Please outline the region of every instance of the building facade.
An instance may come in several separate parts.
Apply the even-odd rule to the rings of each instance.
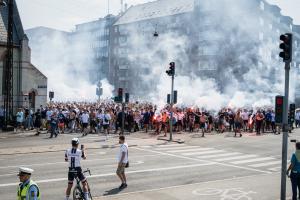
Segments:
[[[282,70],[278,66],[279,60],[279,36],[284,33],[293,32],[296,44],[298,40],[298,26],[293,24],[293,19],[280,13],[281,9],[277,6],[269,4],[264,0],[256,0],[252,1],[244,0],[239,1],[229,0],[224,1],[216,0],[159,0],[153,2],[132,6],[113,24],[111,38],[112,43],[110,47],[112,52],[109,79],[115,88],[122,87],[125,91],[138,96],[143,96],[145,92],[151,90],[151,87],[155,87],[155,79],[147,78],[146,75],[153,76],[154,65],[160,65],[166,69],[169,61],[175,61],[177,73],[183,75],[189,75],[216,79],[220,90],[225,90],[224,80],[229,81],[233,77],[242,84],[245,82],[243,75],[251,71],[251,67],[255,66],[263,71],[262,79],[275,84],[277,80],[273,78],[282,74]],[[300,68],[298,58],[294,57],[292,66],[295,70]],[[243,87],[250,91],[257,87],[255,83],[250,85],[246,83]],[[166,45],[159,51],[156,47],[169,42],[175,45]],[[295,44],[293,49],[296,55],[299,50],[299,45]],[[180,48],[180,53],[172,53],[176,48]],[[153,32],[158,32],[160,36],[154,37]],[[147,52],[151,58],[142,53]],[[183,40],[184,45],[179,41]]]
[[[96,83],[103,79],[108,77],[110,67],[109,66],[109,60],[110,54],[109,50],[110,42],[110,33],[112,25],[116,21],[116,16],[110,14],[103,18],[93,21],[81,24],[76,25],[76,28],[74,32],[70,34],[70,40],[73,41],[80,40],[84,37],[92,53],[89,58],[92,60],[93,65],[90,69],[90,80],[92,83]]]
[[[13,22],[14,26],[13,33],[13,83],[13,109],[15,113],[18,107],[29,107],[33,109],[37,109],[41,105],[46,105],[47,99],[47,77],[40,72],[31,62],[31,50],[28,44],[28,38],[24,32],[21,20],[18,11],[17,6],[14,0],[14,13]],[[0,105],[4,105],[4,81],[5,79],[3,71],[6,64],[5,60],[6,60],[7,35],[8,15],[8,6],[0,8],[1,17],[0,15],[0,75],[1,79],[0,84]]]

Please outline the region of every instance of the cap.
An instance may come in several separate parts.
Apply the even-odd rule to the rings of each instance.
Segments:
[[[24,167],[20,167],[19,170],[19,174],[17,175],[26,174],[30,175],[35,171],[32,169]]]

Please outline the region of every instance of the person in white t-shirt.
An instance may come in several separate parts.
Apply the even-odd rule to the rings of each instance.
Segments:
[[[118,167],[116,173],[117,175],[120,179],[122,183],[119,188],[119,190],[121,190],[127,187],[127,182],[125,172],[125,167],[127,167],[129,166],[128,159],[128,146],[125,142],[125,138],[122,134],[119,138],[120,150],[118,154]]]
[[[88,129],[89,119],[89,115],[85,109],[82,115],[81,114],[82,129],[83,135],[81,136],[86,136],[88,134],[87,127]]]
[[[106,135],[106,137],[109,133],[109,127],[111,119],[111,117],[108,111],[106,109],[105,112],[103,116],[103,124],[104,132]]]

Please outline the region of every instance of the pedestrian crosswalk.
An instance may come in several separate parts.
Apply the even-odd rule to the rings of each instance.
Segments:
[[[150,150],[166,153],[196,158],[200,160],[210,161],[228,164],[241,166],[245,166],[257,169],[271,171],[275,172],[280,171],[281,163],[281,159],[270,156],[263,156],[254,154],[250,154],[240,152],[230,151],[222,149],[218,149],[210,147],[191,146],[183,144],[169,144],[167,145],[161,145],[145,146],[142,148],[152,149]]]

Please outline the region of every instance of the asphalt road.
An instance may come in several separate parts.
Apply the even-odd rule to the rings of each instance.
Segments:
[[[280,187],[281,145],[281,135],[272,135],[254,136],[248,133],[241,138],[233,138],[231,133],[220,135],[208,135],[204,138],[200,138],[197,134],[186,135],[186,144],[181,144],[160,142],[156,140],[149,145],[130,146],[129,151],[130,168],[127,169],[128,181],[128,188],[120,191],[116,188],[121,184],[115,174],[117,164],[116,160],[118,149],[117,145],[110,148],[101,148],[108,142],[96,135],[88,136],[81,140],[88,147],[90,142],[99,142],[99,148],[89,149],[87,153],[88,157],[82,164],[83,168],[89,168],[93,174],[88,179],[94,197],[98,199],[136,199],[146,200],[150,199],[163,200],[185,199],[194,200],[203,199],[212,200],[217,199],[224,200],[237,199],[274,200],[279,199]],[[33,153],[6,155],[0,155],[0,189],[1,199],[9,200],[16,199],[16,189],[18,182],[16,175],[19,165],[26,166],[34,169],[33,179],[39,184],[43,200],[57,200],[64,199],[64,194],[67,183],[67,165],[64,161],[64,151],[55,152]],[[8,153],[12,147],[29,147],[34,145],[36,147],[53,144],[59,144],[68,149],[70,140],[74,135],[64,135],[52,140],[43,135],[38,137],[1,137],[0,142],[0,149],[7,149]],[[300,131],[296,130],[290,138],[299,138]],[[289,197],[291,192],[289,179],[287,182],[287,193]],[[117,138],[109,138],[110,144],[117,144]],[[289,143],[289,158],[295,146]],[[135,141],[145,139],[129,138],[129,145]]]

